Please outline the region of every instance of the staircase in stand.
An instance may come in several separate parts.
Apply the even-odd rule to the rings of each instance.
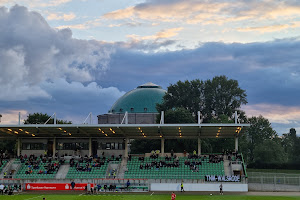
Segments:
[[[226,176],[228,176],[233,175],[232,167],[230,164],[229,166],[230,162],[227,158],[226,160],[224,155],[224,172]]]
[[[63,164],[65,165],[61,165],[55,177],[57,179],[65,179],[68,172],[70,168],[70,165],[68,164]]]
[[[124,179],[125,171],[127,171],[127,159],[123,159],[119,167],[118,174],[119,175],[117,175],[119,179]]]
[[[13,165],[13,164],[15,160],[16,159],[12,159],[6,163],[4,168],[3,168],[1,172],[0,170],[0,178],[4,178],[4,172],[7,172],[8,175],[9,173],[12,169],[15,173],[15,170],[12,165]]]

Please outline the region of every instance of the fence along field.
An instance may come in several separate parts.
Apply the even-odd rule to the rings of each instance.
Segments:
[[[255,172],[254,172],[248,172],[248,183],[249,191],[299,191],[300,193],[300,174],[296,174],[278,173]]]

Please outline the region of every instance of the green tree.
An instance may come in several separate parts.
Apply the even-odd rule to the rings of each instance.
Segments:
[[[49,115],[45,113],[46,114],[40,113],[32,113],[34,114],[30,114],[26,117],[28,118],[24,120],[24,124],[44,124],[50,117]],[[58,124],[69,124],[73,123],[71,121],[61,120],[57,119],[56,122]],[[51,118],[48,123],[48,124],[52,124],[54,123],[54,119],[52,118]]]
[[[189,81],[187,80],[183,82],[179,80],[176,84],[172,84],[168,87],[167,92],[163,99],[162,103],[157,105],[158,112],[164,111],[176,108],[184,108],[187,110],[197,119],[197,112],[200,111],[202,115],[204,122],[209,122],[214,119],[218,119],[218,117],[222,115],[228,117],[228,119],[233,119],[234,112],[238,111],[239,116],[245,114],[240,110],[240,106],[247,103],[245,90],[242,90],[239,86],[236,80],[229,79],[225,76],[217,76],[210,80],[202,81],[198,79],[193,80]]]
[[[280,139],[278,138],[274,138],[272,139],[264,140],[263,142],[255,146],[253,154],[254,154],[254,162],[260,164],[258,163],[271,164],[280,164],[285,163],[287,162],[286,155],[283,148],[280,143]]]
[[[241,105],[246,104],[247,102],[245,90],[241,89],[238,84],[237,80],[228,79],[226,76],[217,76],[210,80],[205,81],[204,86],[204,97],[205,103],[204,110],[201,112],[204,116],[204,121],[209,122],[211,119],[218,118],[218,116],[223,115],[227,116],[232,119],[234,112],[240,109]]]
[[[288,134],[283,134],[282,139],[282,145],[287,155],[289,163],[295,163],[300,161],[300,138],[298,137],[297,137],[295,128],[291,128]]]
[[[267,144],[272,144],[264,141],[269,141],[275,138],[279,138],[275,130],[271,127],[271,123],[267,119],[262,116],[257,117],[255,116],[248,119],[250,126],[245,133],[240,139],[240,148],[247,159],[248,162],[251,163],[255,161],[255,156],[254,152],[255,148],[261,145],[265,142]]]
[[[157,107],[158,112],[163,111],[171,110],[175,108],[183,108],[185,109],[194,115],[196,115],[198,111],[202,111],[204,107],[204,85],[203,81],[202,81],[198,79],[194,79],[196,80],[189,81],[187,80],[183,82],[179,80],[176,84],[172,84],[168,87],[166,95],[163,97],[163,101],[162,104],[158,104]]]
[[[164,118],[164,123],[168,124],[173,123],[173,124],[178,123],[194,123],[196,122],[195,119],[190,111],[182,107],[178,108],[176,108],[170,109],[165,111]],[[161,114],[160,112],[156,119],[157,123],[160,123],[161,118]]]

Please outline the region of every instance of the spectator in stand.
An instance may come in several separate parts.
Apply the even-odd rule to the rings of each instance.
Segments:
[[[101,188],[101,186],[102,185],[98,184],[97,185],[98,192],[100,192]]]
[[[3,195],[4,191],[4,187],[3,183],[1,183],[0,188],[0,194]]]
[[[196,150],[193,151],[193,156],[196,156],[197,154]]]
[[[156,150],[155,152],[156,156],[156,158],[159,156],[160,152],[160,150]]]

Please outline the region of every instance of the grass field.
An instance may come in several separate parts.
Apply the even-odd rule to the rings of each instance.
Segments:
[[[170,195],[161,194],[155,195],[150,196],[149,194],[131,195],[110,194],[106,195],[53,195],[49,194],[45,195],[38,194],[40,195],[25,195],[3,196],[0,195],[0,200],[42,200],[44,197],[48,200],[94,200],[98,199],[105,200],[171,200]],[[177,194],[176,200],[300,200],[300,196],[255,196],[233,195],[226,195],[222,196],[218,195],[195,195]]]

